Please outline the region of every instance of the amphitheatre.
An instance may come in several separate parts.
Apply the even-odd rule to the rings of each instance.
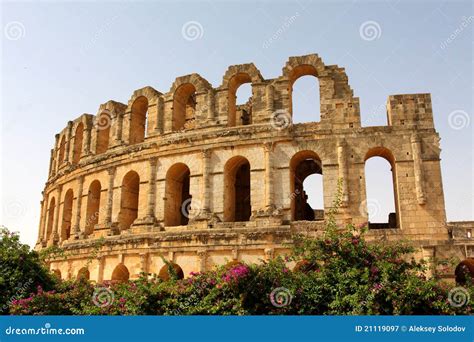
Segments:
[[[260,262],[287,253],[295,233],[318,234],[324,229],[325,213],[331,209],[339,184],[342,191],[341,203],[336,215],[337,223],[360,225],[368,222],[365,165],[371,157],[383,157],[392,169],[395,210],[383,223],[369,222],[368,239],[389,242],[407,240],[417,247],[416,257],[428,260],[455,258],[468,264],[474,253],[472,234],[474,222],[447,222],[440,165],[440,138],[434,126],[430,94],[390,95],[387,101],[387,126],[362,127],[359,102],[350,86],[344,68],[324,64],[317,54],[290,57],[277,78],[265,79],[253,63],[230,66],[216,88],[198,74],[177,77],[166,94],[147,86],[134,91],[127,104],[110,100],[100,106],[96,115],[84,114],[71,121],[57,134],[51,153],[48,178],[44,189],[36,250],[57,246],[68,254],[51,256],[48,260],[49,268],[64,280],[83,276],[93,281],[136,279],[143,272],[167,277],[165,259],[173,264],[179,277],[231,262]],[[320,118],[318,122],[292,124],[292,89],[296,79],[308,75],[317,77],[320,87]],[[312,173],[323,176],[324,210],[313,210],[307,203],[303,181]],[[236,90],[245,83],[251,84],[252,98],[243,105],[236,104]],[[456,265],[440,270],[442,277],[453,280]]]

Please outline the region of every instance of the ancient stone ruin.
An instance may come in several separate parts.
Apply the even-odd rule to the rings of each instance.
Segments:
[[[429,259],[448,257],[467,258],[474,253],[472,238],[473,222],[447,223],[440,166],[440,138],[434,127],[430,94],[406,94],[389,96],[387,103],[388,126],[361,127],[359,100],[353,93],[344,69],[335,65],[325,65],[316,54],[289,58],[278,78],[265,80],[253,63],[228,67],[221,85],[215,88],[197,73],[178,77],[166,94],[147,86],[135,91],[127,104],[109,101],[101,105],[96,115],[84,114],[71,121],[56,137],[55,145],[51,152],[49,175],[43,194],[37,249],[58,245],[68,253],[68,257],[55,256],[49,259],[50,268],[66,280],[82,276],[97,281],[135,279],[141,272],[154,273],[166,278],[165,259],[171,261],[180,277],[186,276],[192,271],[205,271],[214,266],[238,261],[259,262],[286,253],[294,233],[318,234],[324,227],[325,213],[332,207],[339,182],[343,193],[336,217],[339,223],[361,224],[368,222],[365,163],[371,157],[383,157],[392,169],[395,210],[384,223],[369,222],[368,237],[373,240],[395,241],[406,238],[419,248],[416,257]],[[320,121],[292,124],[292,91],[294,82],[305,74],[317,77],[320,87]],[[307,203],[303,181],[311,174],[323,174],[324,210],[313,210]],[[236,91],[244,83],[251,83],[252,97],[244,106],[236,103]],[[454,269],[448,269],[445,277],[454,277]]]

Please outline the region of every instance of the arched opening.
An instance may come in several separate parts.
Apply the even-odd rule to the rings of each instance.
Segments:
[[[324,204],[322,186],[322,163],[318,155],[312,151],[301,151],[294,155],[290,162],[291,205],[292,219],[296,221],[301,220],[313,221],[318,220],[324,220]],[[319,175],[314,183],[320,183],[319,187],[311,188],[305,187],[305,185],[311,185],[312,181],[304,182],[310,175]],[[316,208],[312,207],[311,204],[316,205],[319,203],[322,207]]]
[[[292,123],[311,122],[315,122],[320,120],[320,88],[318,76],[316,68],[311,65],[300,65],[291,70],[289,81],[289,90],[290,108],[292,115]]]
[[[82,279],[89,280],[90,278],[90,273],[87,267],[83,267],[78,271],[77,278],[75,279],[79,280]]]
[[[72,163],[74,164],[78,164],[80,160],[82,148],[83,140],[83,133],[84,127],[83,123],[79,123],[79,124],[76,129],[75,134],[74,141],[73,154]]]
[[[462,285],[466,284],[469,280],[471,283],[474,279],[474,258],[469,258],[462,261],[462,262],[458,264],[455,270],[455,279],[457,284]]]
[[[194,128],[195,124],[196,96],[196,89],[193,84],[187,83],[178,87],[174,94],[173,103],[173,131],[177,131],[185,129],[189,129]]]
[[[71,228],[72,211],[73,199],[74,195],[73,194],[73,190],[69,189],[66,193],[63,204],[63,211],[61,229],[61,240],[66,240],[70,238]]]
[[[59,165],[61,165],[63,163],[65,154],[65,144],[66,146],[65,136],[63,135],[60,142],[59,153],[59,158],[58,156],[59,161]]]
[[[54,217],[55,207],[55,198],[53,197],[50,201],[48,212],[47,225],[46,235],[46,239],[49,240],[51,236],[53,228]]]
[[[237,156],[230,159],[226,164],[224,168],[224,221],[229,222],[249,221],[251,214],[251,198],[250,175],[250,165],[247,159],[241,156]]]
[[[177,280],[185,278],[184,277],[184,273],[181,267],[175,263],[171,262],[172,263],[166,264],[160,269],[158,277],[164,281],[167,281],[172,278],[173,274]]]
[[[121,193],[121,203],[119,215],[119,226],[121,230],[129,229],[130,227],[138,216],[139,193],[139,189],[140,181],[138,173],[134,171],[129,171],[124,177],[122,182]]]
[[[165,197],[166,201],[165,206],[165,226],[172,226],[187,225],[189,220],[186,210],[183,210],[183,207],[191,205],[190,184],[190,170],[184,163],[176,163],[168,171],[166,175],[165,188]]]
[[[129,137],[130,145],[135,144],[143,142],[146,135],[147,112],[148,108],[148,101],[145,96],[141,96],[136,99],[132,105],[131,111]]]
[[[366,199],[365,204],[368,215],[369,229],[376,229],[397,228],[399,220],[397,207],[395,161],[393,155],[388,149],[381,147],[370,149],[365,158]]]
[[[109,140],[111,121],[112,119],[109,113],[103,111],[100,115],[98,119],[97,126],[96,154],[100,154],[106,152],[109,146]]]
[[[56,269],[51,271],[53,275],[57,277],[58,279],[62,279],[61,272],[60,270]]]
[[[97,225],[99,220],[100,205],[101,189],[101,185],[98,180],[94,180],[89,187],[87,201],[86,217],[85,232],[86,235],[89,235],[93,233],[95,225]]]
[[[228,126],[250,125],[252,121],[252,96],[251,77],[245,73],[238,73],[229,80],[228,89]]]
[[[122,282],[128,281],[130,276],[128,269],[124,264],[121,263],[117,265],[113,271],[111,280],[113,281]]]

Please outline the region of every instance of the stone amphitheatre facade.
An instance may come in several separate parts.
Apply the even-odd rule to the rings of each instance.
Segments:
[[[49,258],[50,268],[66,280],[82,275],[96,281],[134,279],[142,272],[164,274],[165,259],[173,263],[180,276],[230,262],[259,262],[287,253],[294,233],[318,234],[324,227],[324,212],[331,208],[339,183],[343,193],[336,217],[339,223],[361,224],[368,222],[366,190],[365,161],[376,156],[385,158],[392,168],[395,211],[384,223],[369,223],[368,238],[386,241],[409,240],[418,248],[417,257],[429,259],[451,257],[466,259],[474,250],[471,238],[472,222],[447,224],[441,175],[439,136],[434,127],[430,94],[392,95],[387,100],[387,126],[361,127],[359,100],[353,93],[343,68],[333,65],[325,65],[316,54],[289,58],[280,77],[265,80],[254,64],[235,65],[228,68],[219,87],[215,88],[199,74],[178,77],[166,94],[147,86],[135,91],[127,104],[111,101],[100,105],[97,115],[84,114],[72,121],[57,135],[50,161],[49,176],[43,193],[37,250],[59,245],[67,254]],[[317,76],[320,86],[320,122],[291,124],[293,82],[305,75]],[[307,175],[323,174],[324,211],[316,211],[307,205],[303,182]],[[236,91],[243,83],[251,83],[252,98],[244,105],[236,105]],[[454,275],[451,268],[446,276]]]

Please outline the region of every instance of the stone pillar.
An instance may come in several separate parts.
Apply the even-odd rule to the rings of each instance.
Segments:
[[[44,200],[45,202],[44,214],[42,218],[43,233],[42,242],[43,240],[43,245],[46,245],[48,241],[47,240],[47,228],[49,212],[49,197],[50,196],[46,195]]]
[[[274,258],[274,249],[272,248],[266,248],[264,251],[265,258],[263,259],[268,262],[269,261]]]
[[[58,134],[56,134],[55,137],[55,143],[54,154],[54,158],[56,162],[55,164],[55,168],[54,173],[57,174],[60,165],[59,160],[59,139],[60,135]]]
[[[40,217],[38,231],[38,236],[37,243],[35,244],[39,245],[42,244],[44,232],[43,231],[44,228],[43,223],[44,212],[45,202],[44,193],[43,196],[43,200],[40,201]]]
[[[53,168],[54,154],[54,149],[51,149],[50,154],[49,173],[48,171],[49,177],[53,176],[54,172]]]
[[[211,122],[214,120],[215,104],[215,95],[213,89],[210,89],[208,93],[207,100],[207,110],[208,108],[207,115],[207,119],[210,123]]]
[[[274,86],[272,85],[268,85],[266,88],[266,108],[267,112],[271,115],[274,111]]]
[[[273,187],[273,164],[272,159],[273,143],[264,143],[264,150],[265,172],[265,211],[270,214],[274,210],[273,196],[274,192]]]
[[[125,116],[119,113],[115,113],[116,127],[114,141],[114,146],[117,146],[122,144],[122,138],[123,122],[123,117]],[[132,112],[128,113],[128,117],[130,117],[131,113]],[[113,112],[108,114],[112,117]],[[111,118],[110,124],[112,123],[112,119]]]
[[[415,185],[416,186],[417,202],[421,205],[426,203],[426,200],[423,183],[422,157],[421,148],[421,138],[417,135],[412,135],[411,140],[412,149],[414,165]]]
[[[140,269],[142,273],[148,273],[148,265],[149,253],[140,253]]]
[[[106,211],[106,215],[105,222],[107,226],[109,226],[111,235],[115,235],[117,233],[112,223],[112,217],[113,201],[114,183],[116,172],[116,167],[112,167],[107,170],[108,174],[108,185],[107,194]]]
[[[199,272],[204,272],[206,271],[207,263],[207,251],[203,250],[201,250],[197,252],[199,263]]]
[[[149,186],[148,193],[147,214],[145,220],[148,223],[156,223],[157,221],[155,213],[156,197],[156,185],[157,165],[158,161],[157,158],[151,158],[150,161]]]
[[[157,100],[157,118],[156,122],[155,131],[157,133],[162,134],[164,130],[164,100],[162,96],[159,96]]]
[[[58,233],[59,225],[59,219],[60,209],[61,199],[62,189],[62,185],[58,185],[58,199],[56,203],[56,206],[54,214],[54,223],[52,236],[52,240],[53,244],[60,240],[59,239],[59,231]]]
[[[345,140],[339,140],[337,147],[338,167],[339,165],[338,172],[338,176],[342,181],[342,189],[341,207],[347,207],[349,199],[348,195],[347,180],[348,174],[347,165],[346,148],[346,144]]]
[[[91,152],[91,148],[90,150],[91,144],[91,137],[92,125],[88,123],[87,122],[84,126],[84,132],[83,143],[82,147],[81,156],[86,156],[90,154]]]
[[[98,276],[97,283],[99,283],[99,284],[103,282],[104,271],[105,261],[105,256],[102,256],[98,257]]]
[[[66,142],[65,145],[65,149],[64,153],[65,153],[64,157],[64,161],[65,163],[69,163],[70,161],[70,150],[71,146],[70,141],[71,141],[71,137],[73,122],[71,121],[69,121],[67,125],[66,138],[65,137]]]
[[[85,176],[79,176],[78,180],[79,182],[78,186],[78,190],[76,202],[75,215],[75,219],[73,231],[74,235],[74,239],[79,239],[81,234],[80,229],[81,210],[82,200],[84,178],[84,177]]]
[[[209,213],[210,211],[210,160],[211,152],[208,148],[201,151],[202,161],[202,182],[201,199],[202,203],[200,208],[203,213]]]

